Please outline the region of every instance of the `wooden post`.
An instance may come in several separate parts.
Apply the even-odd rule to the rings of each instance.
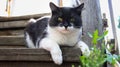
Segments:
[[[118,48],[118,42],[116,32],[115,24],[113,11],[112,5],[112,1],[110,0],[108,0],[109,8],[111,21],[113,34],[115,40],[115,44],[114,48],[116,53],[118,54],[119,53]]]
[[[63,4],[62,0],[59,0],[59,6],[62,7],[63,5]]]
[[[103,33],[102,26],[103,26],[102,22],[102,18],[101,13],[99,0],[80,0],[81,2],[82,4],[82,2],[85,3],[85,7],[83,8],[85,8],[82,13],[83,23],[83,34],[84,34],[83,38],[88,45],[91,46],[92,46],[91,42],[91,38],[89,37],[87,33],[89,33],[87,32],[94,33],[92,32],[96,30],[94,29],[98,29],[99,30],[99,34],[102,34]]]

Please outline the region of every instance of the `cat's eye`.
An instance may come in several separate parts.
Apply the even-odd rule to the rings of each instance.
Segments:
[[[73,22],[76,20],[73,18],[71,18],[70,21]]]
[[[63,19],[59,17],[58,20],[58,21],[62,22],[63,20]]]

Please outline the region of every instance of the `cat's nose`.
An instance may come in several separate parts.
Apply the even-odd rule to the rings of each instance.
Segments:
[[[67,27],[69,26],[65,26],[66,31],[67,29]]]
[[[65,23],[64,26],[66,30],[68,26],[68,23]]]

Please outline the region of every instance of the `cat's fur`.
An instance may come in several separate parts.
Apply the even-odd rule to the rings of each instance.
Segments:
[[[25,37],[27,44],[28,47],[31,48],[42,48],[46,50],[50,51],[52,58],[55,63],[60,65],[63,62],[61,49],[60,49],[59,45],[75,46],[81,49],[82,53],[86,55],[87,56],[88,56],[90,52],[88,47],[84,42],[80,40],[82,31],[82,22],[81,15],[82,9],[84,6],[84,4],[82,4],[79,6],[74,8],[66,7],[58,7],[52,3],[50,3],[50,6],[52,14],[51,18],[42,18],[38,20],[34,20],[30,21],[32,23],[29,23],[25,30]]]

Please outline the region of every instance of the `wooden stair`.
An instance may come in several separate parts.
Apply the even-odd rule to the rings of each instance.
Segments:
[[[71,67],[73,64],[77,66],[79,65],[79,57],[81,54],[80,50],[79,49],[64,47],[63,49],[62,47],[63,57],[64,61],[62,65],[59,66],[55,64],[54,63],[52,60],[51,56],[50,56],[49,52],[46,51],[42,49],[37,49],[21,48],[0,48],[0,67]]]
[[[81,53],[80,49],[77,49],[73,47],[61,47],[63,55],[63,60],[64,60],[62,65],[57,65],[53,63],[55,62],[53,62],[49,52],[42,49],[34,49],[26,48],[24,38],[24,34],[23,36],[25,26],[27,25],[27,21],[31,18],[36,18],[34,19],[41,17],[45,15],[49,15],[49,13],[45,13],[47,14],[30,15],[26,16],[14,17],[0,17],[0,67],[72,67],[72,65],[76,65],[74,66],[78,67],[80,63],[79,61],[79,57],[81,54]]]

